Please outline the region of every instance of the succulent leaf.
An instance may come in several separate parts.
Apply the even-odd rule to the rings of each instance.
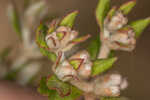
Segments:
[[[89,45],[89,47],[87,49],[90,55],[91,60],[95,60],[99,52],[100,46],[101,45],[100,40],[98,35]]]
[[[100,74],[106,71],[111,68],[114,63],[117,59],[116,57],[112,57],[114,58],[100,59],[96,60],[93,64],[92,69],[92,76],[95,76]]]
[[[74,23],[75,20],[78,13],[78,11],[75,11],[71,13],[64,17],[62,21],[60,22],[60,26],[67,26],[71,28],[73,27]]]
[[[104,20],[109,10],[110,6],[110,0],[99,0],[99,1],[96,11],[96,18],[99,25],[102,30],[103,28]]]
[[[121,6],[120,6],[119,10],[122,11],[123,14],[127,15],[132,9],[136,4],[136,2],[137,1],[133,0],[131,1],[130,1],[126,3]]]
[[[137,38],[141,35],[144,30],[150,23],[150,18],[145,18],[147,19],[143,19],[132,22],[129,24],[134,30],[136,34],[136,38]]]
[[[48,29],[47,26],[46,26],[42,24],[41,24],[38,29],[37,31],[36,40],[37,43],[40,49],[41,53],[45,56],[47,56],[50,60],[55,61],[56,61],[56,55],[48,50],[48,47],[46,42],[45,39],[47,32]]]

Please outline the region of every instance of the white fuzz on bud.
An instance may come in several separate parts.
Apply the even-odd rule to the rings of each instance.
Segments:
[[[119,96],[120,94],[120,90],[125,89],[127,86],[127,81],[123,79],[122,78],[120,74],[109,74],[111,75],[106,75],[101,77],[101,78],[95,80],[95,89],[94,91],[96,95],[105,96]]]
[[[87,51],[82,51],[74,55],[69,59],[72,60],[78,60],[79,61],[80,60],[81,61],[78,67],[77,72],[80,77],[84,78],[88,78],[91,74],[92,66],[92,62],[90,61],[90,57]]]
[[[128,21],[126,17],[124,17],[124,15],[120,12],[116,12],[116,13],[110,20],[107,16],[104,23],[104,31],[101,35],[101,39],[104,44],[108,46],[109,49],[113,50],[117,50],[132,51],[135,47],[136,44],[135,33],[131,27],[127,26],[124,25],[126,25]]]
[[[50,33],[52,34],[47,35],[45,39],[47,43],[47,44],[51,51],[52,50],[54,52],[56,52],[60,50],[62,50],[68,47],[66,46],[69,46],[70,42],[71,41],[79,34],[75,31],[73,30],[72,32],[71,28],[62,26],[59,27],[55,30],[57,31]]]
[[[64,81],[68,81],[72,79],[77,76],[76,70],[74,70],[72,66],[66,61],[63,62],[63,63],[58,66],[55,73],[60,80]]]
[[[126,23],[127,25],[128,19],[125,17],[124,16],[121,12],[116,12],[116,14],[111,18],[110,22],[106,23],[108,25],[106,25],[109,30],[115,30],[119,29],[125,25]]]

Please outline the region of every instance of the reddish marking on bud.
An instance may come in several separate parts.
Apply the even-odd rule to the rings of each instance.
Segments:
[[[52,37],[47,38],[52,40],[54,45],[56,46],[56,43],[54,38]]]

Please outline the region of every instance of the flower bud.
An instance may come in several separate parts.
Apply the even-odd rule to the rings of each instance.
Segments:
[[[64,81],[68,81],[72,79],[77,76],[76,70],[74,70],[72,66],[66,61],[63,62],[63,63],[58,66],[55,73],[60,80]]]
[[[99,78],[95,80],[95,89],[94,91],[96,95],[105,96],[119,96],[120,94],[120,90],[125,89],[127,86],[128,85],[124,83],[126,82],[127,84],[127,81],[123,80],[125,79],[122,79],[121,75],[117,74],[109,74],[111,75],[106,75]],[[123,89],[122,87],[123,85]]]
[[[107,22],[108,19],[105,20],[105,26],[110,30],[112,31],[122,28],[126,23],[127,25],[128,19],[125,17],[124,16],[121,12],[116,12],[116,14],[110,19],[111,20]]]
[[[104,44],[105,42],[106,44],[110,49],[115,50],[119,50],[132,51],[135,47],[136,44],[135,33],[133,30],[134,29],[128,28],[126,29],[121,29],[112,33],[111,32],[108,38],[107,36],[104,40]],[[106,34],[108,34],[107,32]]]
[[[57,28],[55,32],[51,32],[53,33],[47,35],[45,39],[49,48],[53,51],[56,52],[65,48],[69,45],[69,42],[75,38],[78,34],[76,31],[72,31],[71,28],[62,26],[61,26]]]
[[[82,51],[74,55],[69,59],[71,60],[69,60],[73,67],[77,69],[77,72],[80,77],[84,78],[88,78],[91,74],[92,67],[91,69],[92,65],[92,62],[90,61],[90,57],[87,51]]]

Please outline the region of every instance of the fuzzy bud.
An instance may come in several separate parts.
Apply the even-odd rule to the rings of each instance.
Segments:
[[[101,78],[95,80],[95,89],[94,91],[96,95],[105,96],[119,96],[120,94],[120,90],[124,89],[128,86],[127,85],[126,83],[126,87],[125,84],[124,86],[125,82],[127,83],[128,82],[126,81],[120,76],[122,75],[116,74],[109,74],[111,75],[107,75],[100,77]],[[123,87],[123,88],[121,87],[122,85]]]
[[[77,76],[76,70],[74,70],[72,66],[66,61],[64,61],[63,63],[62,61],[62,65],[61,63],[57,68],[55,73],[60,80],[64,81],[68,81],[72,79]]]

